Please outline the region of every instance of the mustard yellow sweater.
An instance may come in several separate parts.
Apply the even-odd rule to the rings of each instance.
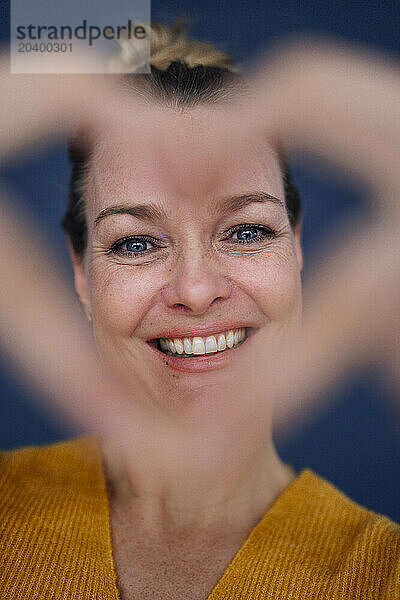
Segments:
[[[0,451],[0,600],[117,600],[119,596],[112,551],[108,499],[100,449],[95,436],[84,436],[68,441],[41,447],[26,447],[10,451]],[[352,501],[332,485],[309,469],[305,469],[276,500],[236,554],[207,600],[311,600],[315,599],[350,600],[400,600],[400,526],[383,516],[369,511]]]

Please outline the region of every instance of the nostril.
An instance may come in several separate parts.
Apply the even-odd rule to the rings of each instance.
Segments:
[[[215,304],[220,303],[225,301],[225,298],[224,298],[220,296],[216,297],[211,303],[210,306],[213,306]]]
[[[172,307],[173,309],[178,310],[186,314],[190,313],[191,314],[202,314],[204,313],[216,304],[225,301],[223,297],[216,297],[211,303],[207,303],[204,307],[197,307],[197,310],[194,306],[182,303],[174,303]]]
[[[193,311],[190,307],[184,304],[180,303],[176,303],[175,305],[174,303],[174,308],[180,309],[182,312],[187,313],[192,313]]]

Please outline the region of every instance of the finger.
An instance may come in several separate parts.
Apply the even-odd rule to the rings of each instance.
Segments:
[[[242,151],[242,145],[252,138],[262,135],[283,144],[289,150],[305,150],[318,154],[351,175],[359,178],[377,193],[373,197],[381,206],[384,202],[395,203],[396,194],[400,187],[399,163],[400,155],[400,68],[397,62],[391,57],[346,45],[318,39],[300,40],[279,45],[275,50],[262,57],[252,69],[248,87],[242,96],[222,111],[210,132],[208,152],[214,159],[214,168],[223,163],[226,149]],[[195,164],[201,164],[198,157]]]
[[[289,432],[291,428],[315,408],[319,410],[323,404],[322,400],[328,388],[362,365],[371,365],[375,368],[381,368],[395,357],[394,349],[400,332],[400,257],[398,239],[400,219],[380,219],[370,218],[362,224],[353,222],[324,249],[305,290],[305,307],[304,322],[300,335],[287,346],[283,347],[280,356],[285,362],[285,378],[276,373],[278,401],[275,410],[276,430]]]
[[[278,46],[269,63],[254,78],[255,101],[259,111],[263,111],[267,118],[267,126],[280,133],[291,146],[316,150],[342,167],[353,170],[374,185],[377,178],[396,178],[398,169],[393,170],[394,163],[393,150],[398,155],[400,139],[400,66],[394,58],[347,44],[312,38],[293,42],[286,47]]]
[[[113,75],[92,75],[76,74],[70,75],[45,74],[45,63],[43,67],[44,74],[10,74],[9,69],[9,54],[3,51],[0,55],[0,96],[2,100],[2,110],[0,114],[0,159],[20,149],[36,140],[52,136],[59,136],[82,126],[81,134],[87,133],[88,137],[106,135],[110,128],[117,134],[130,136],[140,143],[142,137],[146,140],[148,132],[152,130],[155,108],[143,102],[136,94],[125,95],[119,87],[119,78]],[[93,59],[80,50],[71,60],[82,67]],[[45,62],[47,58],[40,56],[38,60]]]

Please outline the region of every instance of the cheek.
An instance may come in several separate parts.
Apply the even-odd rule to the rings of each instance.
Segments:
[[[283,321],[291,317],[294,312],[299,315],[301,308],[301,279],[293,248],[282,246],[281,248],[251,256],[241,261],[241,266],[236,271],[235,281],[253,300],[261,311],[272,321]]]
[[[157,296],[161,280],[160,273],[156,274],[155,269],[144,268],[116,264],[105,267],[93,265],[90,271],[91,293],[91,301],[94,321],[97,327],[107,331],[111,335],[115,336],[132,334],[139,325]]]

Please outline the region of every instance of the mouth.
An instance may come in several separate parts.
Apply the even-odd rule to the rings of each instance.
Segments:
[[[255,330],[255,327],[240,327],[204,336],[176,337],[166,338],[164,337],[147,340],[147,344],[156,351],[162,357],[169,358],[165,363],[179,371],[196,372],[213,369],[222,368],[235,355],[239,347],[243,346]]]

